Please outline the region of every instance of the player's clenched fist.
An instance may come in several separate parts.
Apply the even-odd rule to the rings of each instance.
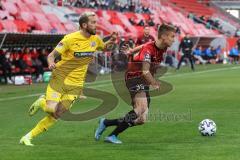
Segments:
[[[110,41],[113,42],[115,42],[118,36],[118,32],[113,32],[111,35]]]
[[[56,66],[56,64],[54,63],[49,63],[48,69],[49,68],[51,70],[53,70]]]

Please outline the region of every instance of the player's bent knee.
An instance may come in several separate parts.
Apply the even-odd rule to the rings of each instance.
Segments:
[[[136,112],[138,116],[140,116],[146,113],[148,113],[148,109],[147,104],[144,104],[144,103],[140,105],[135,107],[134,111]]]
[[[58,103],[59,102],[51,101],[47,101],[46,108],[45,106],[44,111],[48,113],[52,113],[56,112],[57,107]]]

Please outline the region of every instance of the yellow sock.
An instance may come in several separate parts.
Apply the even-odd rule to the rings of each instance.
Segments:
[[[57,120],[53,117],[50,115],[49,115],[45,117],[36,125],[37,126],[30,131],[31,135],[30,133],[31,138],[33,138],[40,134],[41,133],[45,131],[53,125]]]

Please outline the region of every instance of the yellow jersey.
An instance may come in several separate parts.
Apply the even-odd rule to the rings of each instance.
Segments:
[[[55,50],[61,54],[61,60],[56,64],[56,68],[53,71],[52,76],[57,79],[63,81],[64,84],[67,85],[79,87],[84,85],[85,78],[89,63],[93,60],[93,56],[95,51],[98,50],[102,50],[104,47],[104,43],[100,37],[96,35],[92,35],[88,38],[84,37],[80,32],[81,31],[76,31],[78,32],[71,33],[65,36],[59,43],[56,47]]]

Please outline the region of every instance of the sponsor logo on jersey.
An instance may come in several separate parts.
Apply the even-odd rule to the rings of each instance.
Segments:
[[[151,57],[149,53],[145,53],[144,56],[144,61],[147,62],[151,62]]]
[[[95,52],[74,52],[74,57],[80,58],[81,57],[92,57],[94,53]]]
[[[58,93],[54,92],[53,92],[51,96],[53,98],[58,98],[59,97]]]

